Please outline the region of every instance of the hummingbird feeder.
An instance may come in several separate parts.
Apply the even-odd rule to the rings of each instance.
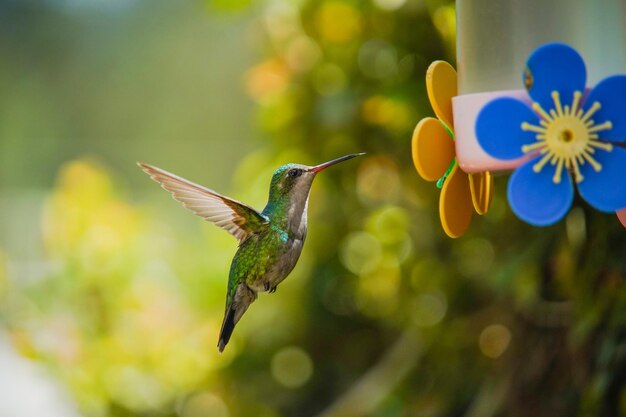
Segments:
[[[418,123],[412,139],[412,155],[418,173],[426,180],[436,181],[441,190],[439,208],[443,230],[451,237],[461,236],[469,226],[473,212],[483,214],[488,211],[492,195],[492,173],[513,172],[508,183],[507,197],[513,212],[521,219],[534,226],[552,225],[562,219],[571,207],[576,190],[582,199],[598,211],[616,213],[618,218],[626,228],[626,91],[626,27],[622,24],[626,13],[626,3],[620,0],[589,2],[583,0],[523,1],[458,0],[457,5],[457,55],[458,75],[452,66],[442,61],[433,62],[425,74],[428,96],[437,118],[425,118]]]

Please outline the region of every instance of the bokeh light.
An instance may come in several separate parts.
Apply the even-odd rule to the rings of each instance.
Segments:
[[[290,40],[285,52],[286,63],[295,71],[302,72],[310,70],[317,64],[321,57],[321,51],[315,40],[304,35],[300,35],[291,40]]]
[[[360,34],[362,25],[359,12],[348,1],[331,1],[324,1],[317,11],[316,20],[316,26],[320,36],[323,40],[335,43],[345,43],[353,40]]]
[[[297,8],[288,1],[271,1],[265,9],[264,18],[264,26],[266,30],[273,39],[274,40],[279,42],[292,37],[296,33],[300,32],[299,19],[299,12]]]
[[[293,346],[283,348],[274,354],[271,361],[271,372],[274,379],[282,385],[288,388],[298,388],[305,384],[311,377],[313,373],[313,363],[309,355],[303,349]]]
[[[373,271],[379,264],[382,258],[382,249],[378,240],[372,235],[366,232],[354,232],[346,237],[342,243],[340,255],[342,262],[347,269],[358,275],[366,274]]]
[[[379,7],[384,10],[396,10],[402,7],[406,2],[406,0],[374,0],[374,3]]]
[[[368,158],[359,166],[357,180],[357,191],[359,196],[364,202],[383,201],[393,201],[397,198],[400,191],[400,179],[397,165],[389,158],[384,156],[373,158]]]
[[[385,245],[392,245],[405,240],[407,236],[409,225],[409,217],[406,211],[401,207],[389,205],[373,211],[368,218],[366,225],[366,229],[376,236],[379,241]]]
[[[447,301],[445,295],[440,292],[433,292],[431,293],[425,293],[417,294],[413,300],[412,304],[413,320],[415,324],[421,327],[429,327],[440,323],[445,316],[447,309]]]
[[[388,255],[381,258],[379,266],[370,272],[362,273],[359,279],[359,283],[356,296],[356,303],[361,312],[366,316],[379,317],[386,317],[395,312],[398,307],[397,300],[398,292],[400,287],[401,273],[397,258]]]
[[[246,88],[249,95],[253,98],[259,101],[266,100],[283,91],[287,86],[289,81],[290,73],[288,69],[283,63],[277,60],[269,60],[251,68],[246,76]]]
[[[566,218],[566,230],[568,239],[573,247],[579,247],[584,241],[586,237],[586,224],[585,220],[584,213],[580,208],[574,208],[569,213]]]
[[[500,357],[508,348],[512,337],[510,330],[505,326],[501,324],[492,324],[485,327],[481,332],[478,341],[481,352],[486,356],[493,359]]]
[[[210,392],[205,391],[193,394],[192,396],[185,401],[180,412],[180,417],[229,417],[230,415],[228,408],[222,399],[216,395]]]
[[[369,98],[363,103],[362,112],[363,119],[368,123],[386,128],[390,130],[406,130],[411,122],[409,108],[402,102],[392,98],[381,96],[374,96]]]

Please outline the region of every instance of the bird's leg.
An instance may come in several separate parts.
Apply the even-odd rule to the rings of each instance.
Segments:
[[[264,285],[264,290],[267,292],[272,293],[276,292],[277,286],[271,286],[270,282],[265,282]]]

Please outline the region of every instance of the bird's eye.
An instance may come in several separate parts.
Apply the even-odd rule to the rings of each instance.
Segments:
[[[302,170],[300,169],[290,169],[288,172],[288,176],[292,178],[294,178],[298,177],[302,174]]]

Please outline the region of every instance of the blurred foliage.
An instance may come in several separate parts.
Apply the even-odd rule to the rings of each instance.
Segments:
[[[615,216],[598,214],[579,201],[561,224],[541,229],[522,224],[510,213],[505,198],[506,177],[496,178],[497,193],[490,214],[476,220],[464,238],[448,240],[438,226],[436,187],[420,180],[410,161],[410,135],[418,119],[430,114],[423,77],[430,61],[454,58],[454,5],[446,0],[307,1],[269,0],[261,3],[214,1],[199,2],[205,15],[226,14],[228,20],[249,12],[246,35],[259,54],[237,83],[256,105],[257,151],[249,152],[248,142],[220,144],[232,154],[198,152],[196,139],[176,150],[160,141],[92,152],[96,157],[63,162],[40,213],[42,258],[32,262],[36,280],[12,275],[11,260],[0,251],[0,318],[22,355],[47,364],[72,393],[86,416],[385,416],[609,416],[626,414],[626,238]],[[215,345],[222,316],[228,266],[236,245],[230,236],[184,212],[144,178],[141,187],[155,189],[154,199],[132,197],[124,173],[141,174],[126,167],[115,171],[109,159],[172,154],[175,160],[206,160],[211,172],[231,173],[217,168],[237,156],[231,191],[238,199],[261,205],[274,167],[286,162],[316,163],[359,150],[369,155],[326,172],[317,179],[311,196],[309,237],[299,266],[275,295],[261,295],[239,325],[225,353],[219,356]],[[63,129],[56,129],[50,146],[63,141]],[[203,53],[194,38],[189,56]],[[114,126],[117,117],[91,122]],[[159,113],[141,116],[158,123]],[[228,92],[220,91],[219,101],[229,101]],[[190,85],[203,82],[200,72]],[[3,142],[14,135],[4,130]],[[5,150],[19,146],[2,142]],[[181,217],[168,220],[177,209]]]

